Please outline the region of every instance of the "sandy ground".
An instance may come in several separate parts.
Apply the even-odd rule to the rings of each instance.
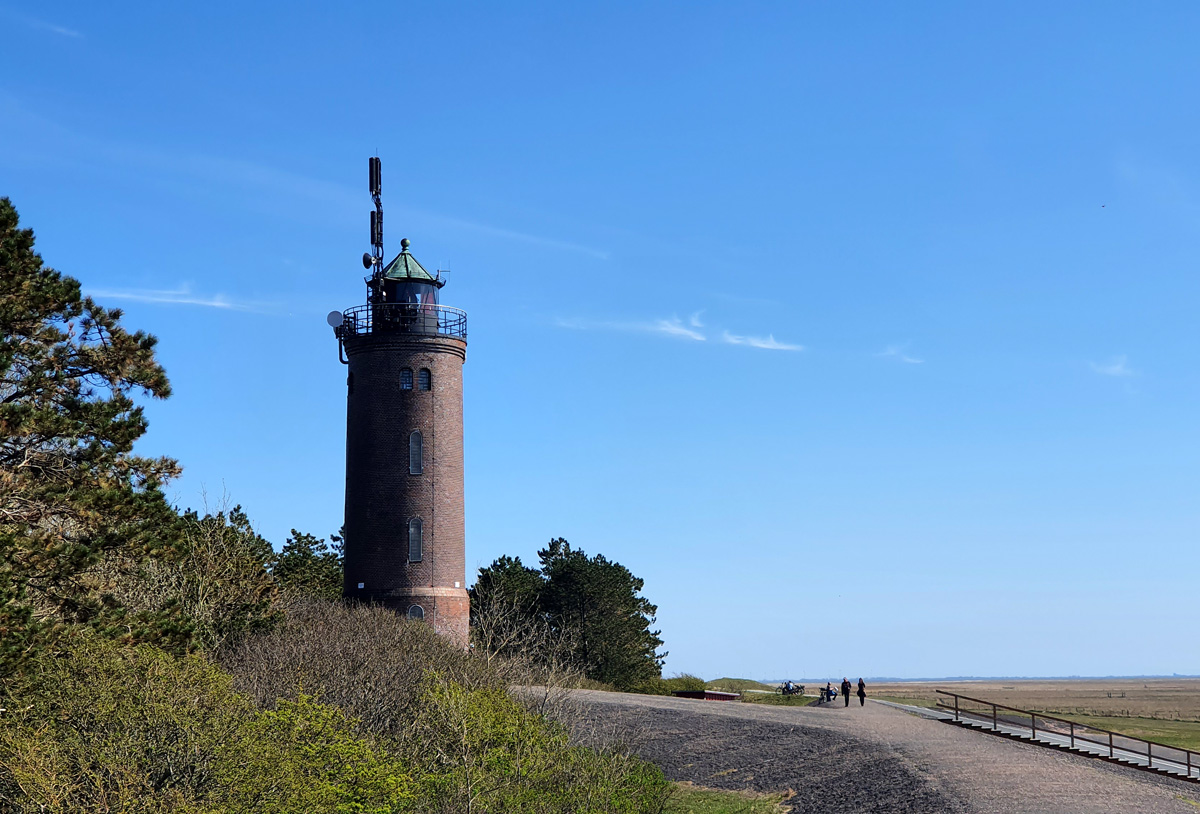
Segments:
[[[1008,814],[1118,814],[1196,814],[1200,809],[1200,785],[972,731],[919,717],[869,701],[865,707],[843,707],[841,701],[821,707],[781,707],[584,691],[577,692],[588,718],[602,729],[626,731],[637,752],[661,766],[670,778],[720,788],[768,791],[791,789],[796,795],[788,801],[793,811],[832,814],[843,812],[994,812]]]

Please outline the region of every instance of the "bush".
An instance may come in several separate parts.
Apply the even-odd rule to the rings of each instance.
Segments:
[[[313,812],[355,812],[359,814],[387,814],[413,808],[415,784],[396,756],[356,734],[357,725],[339,709],[317,703],[310,696],[301,696],[296,702],[280,701],[276,710],[261,712],[241,729],[239,741],[226,749],[218,777],[222,785],[215,797],[214,812],[262,812],[266,814],[309,814]]]
[[[661,811],[669,795],[669,785],[657,767],[613,749],[591,749],[572,745],[565,728],[527,710],[500,687],[469,690],[432,674],[425,685],[407,749],[409,760],[428,781],[422,791],[426,810],[440,812],[483,811],[515,811],[542,814],[629,814]]]
[[[14,812],[104,810],[139,812],[171,811],[203,799],[217,787],[218,756],[224,744],[234,741],[244,720],[252,714],[250,706],[232,691],[229,678],[201,657],[176,658],[148,645],[124,648],[81,634],[68,652],[36,658],[18,684],[7,689],[0,744],[0,808]]]
[[[313,605],[278,629],[242,643],[230,660],[244,670],[235,680],[201,655],[174,656],[149,645],[125,646],[80,631],[69,649],[32,658],[21,678],[5,686],[0,715],[0,811],[22,814],[116,810],[133,814],[322,814],[406,812],[503,812],[517,814],[628,814],[661,812],[670,791],[660,770],[615,748],[586,748],[572,741],[566,729],[517,699],[477,660],[451,646],[425,625],[406,621],[383,609]],[[252,687],[256,698],[237,693],[237,683]],[[322,703],[335,698],[349,710]],[[354,710],[363,709],[371,718],[360,720]]]
[[[265,710],[275,707],[277,699],[296,700],[305,693],[338,707],[360,721],[365,730],[384,737],[401,738],[411,721],[426,671],[433,670],[464,687],[499,686],[499,682],[484,665],[444,639],[425,623],[411,621],[379,606],[342,604],[313,600],[292,605],[285,620],[269,633],[246,639],[219,656],[220,663],[234,676],[234,686]]]
[[[0,738],[0,810],[21,814],[37,812],[114,811],[144,813],[215,814],[219,812],[387,812],[403,810],[412,799],[412,781],[393,756],[357,732],[357,726],[340,711],[304,698],[269,712],[255,712],[249,702],[232,690],[230,678],[201,656],[174,657],[148,645],[126,648],[91,637],[80,637],[68,652],[37,658],[18,686],[7,687]]]
[[[706,689],[706,682],[699,677],[689,674],[680,674],[670,678],[653,678],[645,681],[633,688],[634,692],[657,695],[670,695],[676,691],[702,691]]]
[[[223,655],[222,662],[234,675],[234,684],[264,709],[284,709],[285,699],[302,699],[307,693],[347,711],[355,719],[363,735],[386,743],[417,780],[413,790],[415,810],[434,812],[611,812],[615,814],[661,811],[667,787],[660,770],[615,748],[586,748],[573,744],[565,728],[542,715],[551,707],[560,716],[565,710],[545,687],[509,694],[509,680],[520,671],[507,661],[474,656],[453,646],[426,624],[410,621],[383,607],[312,602],[291,608],[287,620],[271,632],[247,639]]]
[[[202,516],[190,509],[177,518],[175,528],[179,542],[169,555],[155,559],[134,558],[112,563],[112,595],[125,609],[142,614],[174,612],[189,633],[189,648],[211,651],[244,635],[271,628],[277,619],[277,587],[265,565],[274,555],[270,544],[255,531],[241,506],[222,507],[214,513],[208,511]]]

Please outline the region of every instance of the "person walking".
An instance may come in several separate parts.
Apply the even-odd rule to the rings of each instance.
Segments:
[[[841,690],[845,703],[845,707],[849,707],[849,702],[852,686],[845,676],[841,685]]]
[[[861,677],[859,678],[857,688],[857,695],[860,701],[860,706],[865,706],[865,700],[866,694],[865,683]]]

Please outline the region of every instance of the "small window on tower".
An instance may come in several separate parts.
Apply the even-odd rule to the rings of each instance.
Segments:
[[[409,444],[409,457],[410,455],[409,470],[411,475],[418,475],[423,473],[423,438],[420,431],[414,431],[410,433]]]
[[[409,368],[403,368],[401,372],[401,390],[413,390],[413,371]]]
[[[409,619],[418,620],[424,620],[424,610],[422,606],[418,605],[413,605],[409,607],[407,614]]]
[[[423,391],[427,391],[431,390],[431,373],[429,369],[422,368],[419,372],[419,389]]]
[[[409,562],[420,562],[422,559],[423,551],[422,528],[423,524],[421,518],[412,518],[409,522],[408,530],[409,542]]]

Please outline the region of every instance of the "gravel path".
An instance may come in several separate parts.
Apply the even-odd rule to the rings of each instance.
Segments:
[[[1200,810],[1200,786],[1092,759],[971,731],[870,702],[865,706],[781,707],[584,691],[576,693],[592,722],[629,733],[637,752],[661,766],[670,778],[718,788],[795,791],[789,803],[795,813],[834,814],[842,812],[946,812],[1014,814],[1197,814]]]

